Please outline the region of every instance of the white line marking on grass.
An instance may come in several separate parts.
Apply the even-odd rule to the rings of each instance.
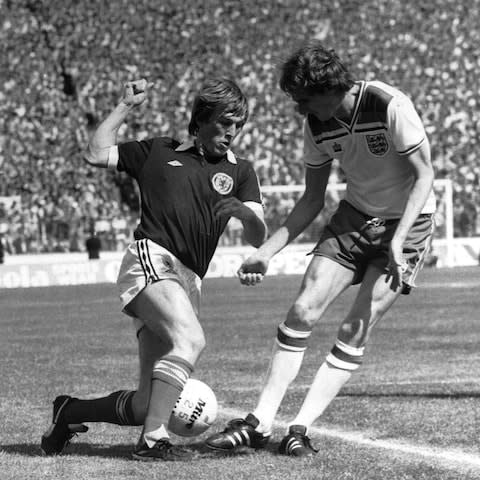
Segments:
[[[442,282],[429,282],[427,281],[423,282],[419,281],[417,286],[424,288],[456,288],[460,289],[469,288],[480,287],[480,282],[476,281],[464,281]]]
[[[370,438],[360,432],[340,430],[333,428],[318,427],[312,426],[308,431],[324,436],[358,444],[358,445],[391,451],[412,456],[421,457],[439,464],[446,468],[453,469],[466,469],[473,468],[480,469],[480,456],[475,455],[456,449],[448,449],[418,444],[414,444],[396,440],[378,440]],[[226,416],[238,418],[242,417],[246,414],[235,409],[229,408],[219,408],[220,413]],[[275,426],[283,428],[288,428],[288,423],[284,421],[276,421]]]
[[[466,378],[441,379],[437,379],[429,381],[423,380],[403,380],[395,381],[379,382],[374,384],[356,383],[352,383],[354,382],[348,384],[349,387],[356,387],[369,388],[389,386],[419,386],[430,387],[438,385],[446,386],[450,385],[455,386],[463,384],[469,384],[471,383],[476,385],[480,384],[480,377],[464,377]]]
[[[436,386],[449,386],[456,387],[459,385],[464,385],[467,387],[471,384],[476,385],[480,385],[480,377],[467,377],[463,378],[458,378],[442,380],[442,379],[427,381],[423,380],[408,380],[390,381],[374,383],[349,383],[348,388],[340,392],[339,396],[348,396],[351,392],[351,388],[358,388],[367,389],[365,395],[367,396],[369,391],[375,391],[377,389],[384,387],[421,386],[426,388],[424,389],[432,388]],[[238,392],[252,392],[252,386],[241,386],[240,385],[230,387],[231,390]],[[310,387],[311,383],[303,383],[297,382],[294,387],[300,390],[306,390]],[[392,396],[401,395],[401,391],[395,391],[386,393]],[[452,391],[445,393],[445,396],[452,395],[459,392]],[[261,385],[258,385],[257,391],[261,390]],[[428,390],[426,390],[425,395],[428,395]],[[439,392],[433,391],[434,394]],[[418,396],[422,395],[420,392]]]

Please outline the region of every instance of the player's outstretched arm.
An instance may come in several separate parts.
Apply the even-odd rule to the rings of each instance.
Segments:
[[[106,168],[108,165],[108,158],[110,147],[116,144],[118,131],[131,109],[143,103],[146,99],[148,90],[153,84],[149,83],[144,79],[128,82],[125,85],[122,97],[119,103],[107,117],[97,127],[88,145],[84,158],[86,162],[94,166]]]
[[[241,221],[243,227],[245,240],[251,245],[258,248],[265,240],[267,233],[267,228],[264,219],[263,207],[259,203],[253,202],[242,202],[235,197],[229,197],[218,201],[215,206],[215,214],[218,216],[224,216],[235,217]]]
[[[272,257],[279,252],[302,232],[316,217],[324,206],[325,194],[330,172],[330,165],[317,169],[307,169],[306,178],[306,188],[304,193],[292,210],[283,225],[251,256],[244,261],[239,269],[238,274],[241,283],[245,285],[254,285],[262,281]]]
[[[415,176],[415,180],[404,211],[391,241],[390,248],[389,269],[397,285],[401,284],[402,267],[404,266],[403,253],[403,245],[407,237],[408,233],[424,207],[432,189],[434,178],[434,171],[431,159],[430,148],[428,141],[426,139],[422,146],[417,150],[407,156],[407,160],[410,164]]]

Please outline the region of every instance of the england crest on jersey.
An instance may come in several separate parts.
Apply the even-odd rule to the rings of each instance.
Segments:
[[[387,153],[389,149],[389,145],[386,137],[384,133],[378,133],[374,134],[366,135],[367,145],[371,153],[377,156],[382,156]]]
[[[212,178],[212,184],[215,191],[222,195],[228,195],[232,191],[234,182],[232,178],[228,174],[221,172],[217,172]]]

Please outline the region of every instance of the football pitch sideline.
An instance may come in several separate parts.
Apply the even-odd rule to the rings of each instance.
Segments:
[[[3,422],[0,432],[0,479],[210,479],[344,479],[359,480],[434,479],[480,479],[480,451],[478,434],[480,427],[480,267],[457,269],[425,269],[418,280],[419,289],[400,299],[374,331],[363,364],[309,433],[320,453],[306,461],[279,456],[276,451],[287,424],[298,408],[316,371],[333,344],[340,319],[346,314],[357,289],[352,288],[329,310],[312,335],[301,372],[289,390],[280,411],[270,446],[263,451],[221,456],[205,449],[202,439],[223,427],[226,421],[253,410],[265,376],[278,323],[283,320],[302,277],[267,277],[260,287],[241,287],[235,279],[208,279],[204,283],[201,315],[208,343],[193,375],[210,385],[217,395],[220,413],[213,427],[200,437],[186,440],[176,436],[175,441],[188,443],[196,458],[188,463],[140,463],[129,459],[139,432],[138,428],[89,423],[90,431],[75,438],[61,457],[42,457],[38,440],[51,421],[51,401],[61,393],[85,398],[104,395],[119,389],[134,389],[137,371],[135,334],[128,318],[120,313],[115,285],[0,290],[2,310],[0,414]]]

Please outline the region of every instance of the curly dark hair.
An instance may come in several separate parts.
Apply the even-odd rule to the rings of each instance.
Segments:
[[[313,94],[335,93],[340,94],[346,92],[351,89],[354,83],[354,79],[348,70],[333,49],[327,49],[319,41],[312,41],[302,46],[292,54],[284,63],[281,68],[280,87],[287,94],[292,97],[300,93]]]

